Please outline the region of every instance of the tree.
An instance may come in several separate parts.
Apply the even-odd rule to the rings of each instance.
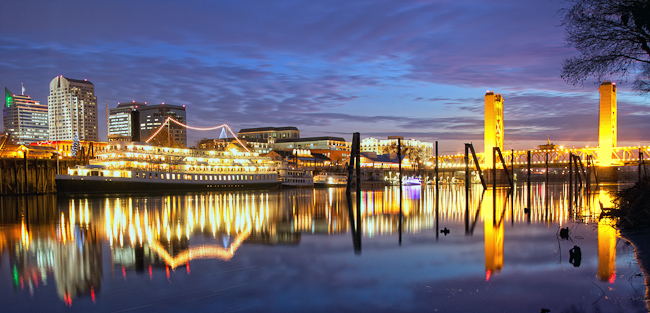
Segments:
[[[416,169],[422,160],[424,155],[424,151],[420,147],[406,146],[403,145],[401,148],[402,150],[402,155],[408,158],[410,163],[414,165]],[[397,143],[391,143],[391,145],[382,147],[382,153],[387,154],[397,154],[398,150],[398,146]]]
[[[214,147],[213,148],[214,145],[213,140],[206,138],[208,137],[203,137],[203,138],[196,141],[195,142],[195,148],[200,149],[213,149]]]
[[[568,46],[574,47],[582,54],[578,57],[571,57],[563,60],[562,77],[566,82],[575,85],[582,85],[588,78],[595,78],[599,83],[614,76],[625,77],[634,77],[633,88],[641,93],[650,94],[650,1],[646,0],[569,0],[571,7],[560,10],[563,19],[562,24],[565,28],[565,40]]]
[[[155,146],[169,147],[176,148],[182,148],[181,144],[174,139],[174,136],[169,136],[168,132],[165,126],[158,132],[159,133],[149,141],[149,143]]]

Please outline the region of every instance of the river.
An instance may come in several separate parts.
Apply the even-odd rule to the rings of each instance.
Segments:
[[[402,188],[400,216],[400,187],[379,187],[361,191],[360,232],[356,232],[356,193],[351,194],[354,207],[351,224],[345,188],[220,192],[153,195],[112,195],[85,197],[36,196],[0,198],[0,303],[5,311],[89,312],[128,312],[147,311],[170,312],[321,312],[344,311],[383,312],[539,312],[546,308],[552,312],[646,312],[646,286],[632,246],[622,239],[610,220],[598,218],[602,207],[612,207],[612,194],[620,186],[612,185],[579,194],[577,202],[569,206],[567,185],[534,185],[532,189],[530,211],[525,188],[485,190],[479,185],[473,186],[468,200],[463,186],[442,185],[437,209],[434,186],[407,186]]]

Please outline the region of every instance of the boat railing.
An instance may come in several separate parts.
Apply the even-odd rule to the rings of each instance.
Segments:
[[[276,173],[275,169],[270,169],[266,170],[262,169],[253,171],[244,169],[243,170],[229,169],[189,169],[167,168],[143,167],[129,167],[111,166],[107,166],[106,169],[111,170],[130,170],[137,171],[156,172],[175,173],[208,174],[271,174]]]

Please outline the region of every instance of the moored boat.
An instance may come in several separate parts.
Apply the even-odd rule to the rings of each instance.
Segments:
[[[142,143],[120,143],[109,145],[108,150],[98,153],[97,158],[91,160],[89,165],[69,168],[67,174],[56,175],[57,191],[65,193],[121,193],[189,191],[232,189],[261,189],[278,188],[279,183],[276,165],[271,159],[252,152],[219,151],[163,147],[157,147]]]
[[[313,175],[311,170],[298,167],[291,165],[284,165],[278,168],[278,176],[282,187],[314,187],[314,180]]]
[[[342,186],[347,186],[347,176],[345,175],[332,173],[323,171],[319,174],[315,176],[313,180],[314,182],[314,186],[331,186],[335,187]]]

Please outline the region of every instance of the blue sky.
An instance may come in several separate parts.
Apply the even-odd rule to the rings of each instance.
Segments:
[[[593,81],[577,87],[566,84],[560,77],[562,59],[578,53],[565,45],[558,11],[565,3],[559,0],[495,1],[341,0],[244,1],[23,1],[7,0],[0,13],[0,84],[19,94],[21,81],[32,98],[46,104],[49,81],[57,75],[93,81],[100,111],[100,138],[105,138],[105,109],[129,100],[186,105],[189,124],[204,127],[227,123],[235,130],[248,127],[297,126],[304,136],[340,136],[349,140],[353,132],[359,131],[363,138],[396,135],[428,141],[439,140],[442,152],[462,151],[464,142],[473,142],[481,148],[483,136],[483,96],[487,89],[503,94],[505,102],[505,148],[532,148],[550,138],[553,142],[567,146],[597,145],[598,91]],[[650,101],[630,91],[631,83],[613,76],[619,87],[619,145],[648,143]],[[190,131],[188,142],[220,134]]]

